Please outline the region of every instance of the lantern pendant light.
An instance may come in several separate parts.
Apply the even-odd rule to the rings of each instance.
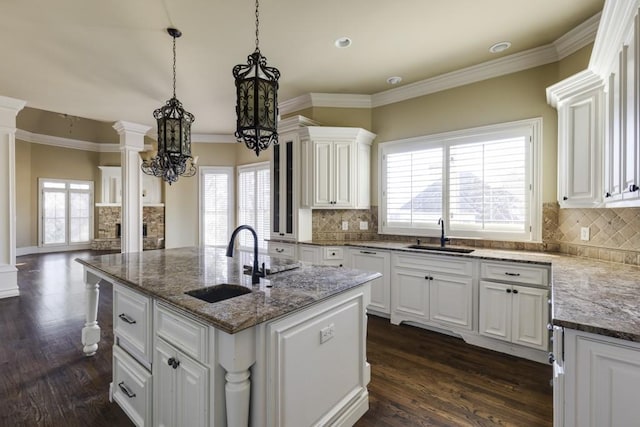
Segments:
[[[170,184],[177,181],[180,176],[191,177],[196,173],[195,161],[191,155],[191,125],[195,119],[192,114],[184,110],[181,103],[176,97],[176,39],[183,34],[175,28],[167,28],[167,32],[173,39],[173,97],[161,107],[154,111],[153,116],[157,119],[158,139],[158,151],[155,157],[142,161],[142,171],[147,174],[159,177]]]
[[[235,135],[239,142],[244,142],[248,148],[254,151],[257,155],[268,148],[271,143],[278,144],[277,124],[278,116],[277,94],[280,71],[274,67],[267,66],[267,60],[261,53],[259,47],[259,2],[256,0],[255,7],[256,26],[255,35],[255,50],[247,59],[247,64],[236,65],[233,70],[237,95],[236,107],[237,123]]]

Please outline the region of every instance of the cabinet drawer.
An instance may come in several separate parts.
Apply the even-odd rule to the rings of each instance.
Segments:
[[[163,305],[156,303],[155,310],[155,326],[156,334],[175,346],[182,351],[202,363],[207,363],[207,335],[208,327],[198,322]]]
[[[343,248],[339,247],[324,247],[323,250],[323,259],[326,260],[342,260],[344,259],[344,255]]]
[[[114,334],[118,340],[118,344],[130,352],[136,357],[141,359],[141,362],[151,363],[152,354],[151,347],[151,299],[148,297],[121,285],[114,284],[113,289],[114,296],[113,303],[113,316]]]
[[[124,351],[117,346],[113,346],[113,370],[112,397],[136,425],[140,427],[150,425],[152,381],[151,374]]]
[[[394,266],[398,267],[425,270],[432,272],[436,272],[468,276],[473,275],[473,260],[466,259],[461,257],[439,256],[431,256],[427,255],[421,256],[399,254],[394,256]]]
[[[269,242],[268,247],[268,252],[270,256],[282,258],[293,259],[295,258],[296,250],[296,246],[293,244],[274,242]]]
[[[481,279],[495,280],[532,285],[544,286],[548,286],[549,282],[549,270],[544,267],[536,267],[528,265],[509,263],[495,263],[483,262],[481,265]]]

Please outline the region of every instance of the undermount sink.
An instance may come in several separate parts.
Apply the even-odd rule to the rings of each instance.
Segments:
[[[186,292],[185,293],[191,296],[210,303],[213,303],[240,296],[252,292],[250,288],[243,286],[231,284],[221,284]]]
[[[463,253],[470,253],[474,251],[474,249],[461,248],[453,247],[446,247],[423,245],[419,245],[416,244],[407,246],[408,248],[415,249],[434,251],[446,252]]]

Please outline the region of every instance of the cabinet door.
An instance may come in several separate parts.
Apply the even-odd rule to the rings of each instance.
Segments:
[[[560,207],[595,207],[599,205],[602,199],[601,167],[600,169],[602,144],[600,132],[601,128],[598,121],[601,113],[602,89],[600,88],[592,92],[575,97],[559,107],[558,176],[558,193]]]
[[[317,246],[302,245],[298,245],[298,257],[299,261],[308,262],[314,264],[320,264],[320,260],[321,256],[320,252],[321,248]]]
[[[175,410],[174,396],[176,388],[176,371],[168,363],[169,359],[176,356],[176,350],[161,340],[156,340],[153,369],[153,406],[154,410],[153,421],[154,425],[160,427],[169,427],[174,426],[176,417]]]
[[[318,206],[333,207],[333,194],[332,190],[333,182],[332,153],[332,142],[320,141],[313,141],[313,166],[314,170],[313,177],[313,206]]]
[[[333,187],[333,203],[334,207],[352,207],[354,194],[354,180],[352,175],[354,172],[354,142],[337,141],[333,143],[333,159],[334,163],[333,172],[334,178]]]
[[[604,426],[613,427],[636,426],[640,417],[640,408],[637,397],[640,386],[640,349],[633,343],[565,329],[565,368],[566,372],[565,395],[565,426]]]
[[[357,250],[353,249],[351,255],[351,267],[356,269],[381,273],[382,277],[376,279],[371,282],[371,298],[368,310],[385,314],[390,314],[390,302],[391,298],[390,291],[390,253],[367,250]]]
[[[429,303],[430,305],[430,320],[451,326],[464,328],[469,330],[472,329],[472,287],[473,279],[470,277],[459,277],[450,275],[438,274],[432,274],[433,279],[429,285],[430,291]]]
[[[506,341],[511,341],[511,308],[512,300],[511,285],[485,281],[480,281],[479,312],[479,334]]]
[[[548,322],[548,291],[545,289],[517,286],[513,286],[512,297],[512,342],[518,344],[543,350],[548,350],[548,330],[546,326]]]
[[[272,214],[272,236],[279,238],[295,239],[296,235],[296,220],[294,207],[296,202],[297,186],[294,177],[294,171],[296,158],[296,144],[298,144],[298,138],[296,133],[281,135],[281,142],[277,145],[273,145],[273,157],[271,173],[272,177],[271,190],[272,194],[271,199],[272,206],[271,210]]]
[[[392,323],[399,324],[402,320],[429,321],[429,273],[424,271],[396,268],[393,277],[392,302],[391,319]]]

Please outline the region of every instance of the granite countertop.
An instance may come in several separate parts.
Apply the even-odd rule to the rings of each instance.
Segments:
[[[491,260],[519,262],[551,266],[552,276],[551,296],[552,302],[552,324],[559,326],[632,341],[640,342],[640,267],[631,265],[607,262],[555,253],[473,248],[470,254],[433,252],[407,248],[410,243],[400,242],[370,241],[372,242],[300,242],[324,246],[348,246],[382,250],[387,250]]]
[[[259,256],[260,263],[264,262],[271,272],[282,271],[262,279],[258,285],[251,285],[251,275],[243,274],[243,266],[252,264],[253,255],[246,252],[236,252],[234,258],[226,258],[224,249],[209,247],[190,247],[174,249],[157,250],[134,253],[105,255],[83,259],[75,259],[80,263],[116,281],[188,312],[219,329],[232,334],[259,324],[291,313],[312,305],[322,300],[377,278],[380,274],[345,268],[326,266],[317,266],[265,256]],[[185,294],[185,292],[222,283],[238,284],[252,289],[251,293],[215,303],[209,303]]]

